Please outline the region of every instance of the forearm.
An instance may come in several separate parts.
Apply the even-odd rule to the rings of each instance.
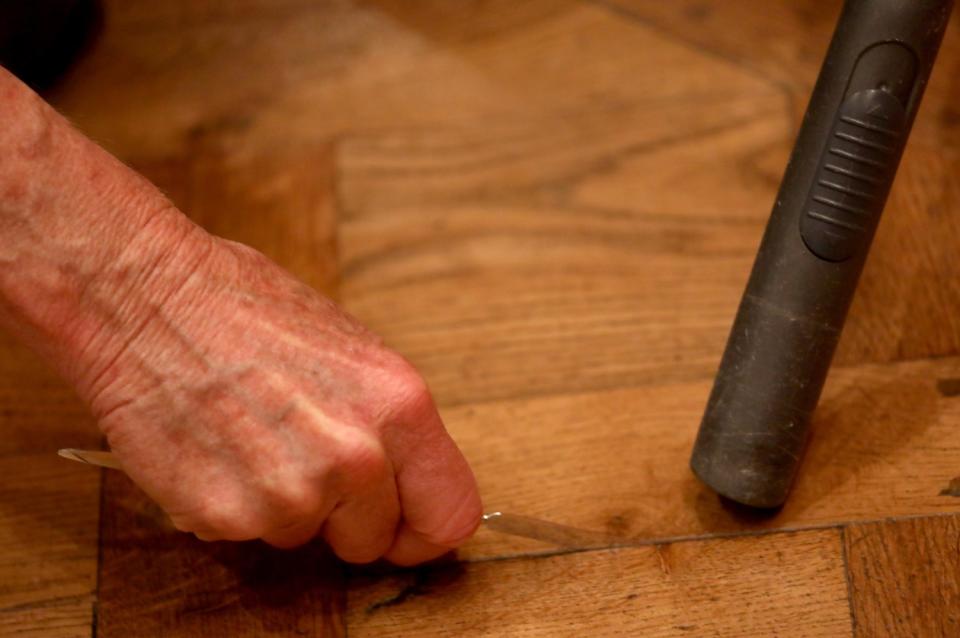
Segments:
[[[173,296],[206,253],[207,235],[176,211],[158,191],[78,132],[29,89],[0,68],[0,320],[50,360],[68,379],[82,386],[106,360],[116,355],[145,325],[158,304]]]

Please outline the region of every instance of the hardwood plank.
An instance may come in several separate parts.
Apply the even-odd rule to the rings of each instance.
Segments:
[[[319,543],[287,554],[258,543],[204,543],[172,529],[163,513],[121,473],[111,472],[105,476],[102,517],[98,628],[99,637],[228,635],[233,636],[343,636],[342,565]],[[199,146],[185,156],[135,164],[168,192],[174,202],[208,229],[256,247],[324,292],[331,293],[335,282],[334,216],[331,157],[327,146],[301,146],[286,153],[225,153],[216,144]]]
[[[594,201],[552,204],[536,193],[518,203],[510,196],[491,201],[481,193],[493,189],[494,175],[472,184],[469,173],[431,180],[431,170],[410,170],[424,154],[386,151],[395,170],[378,172],[369,155],[381,153],[373,143],[345,144],[341,193],[350,218],[340,226],[344,302],[351,311],[412,360],[426,375],[442,404],[451,405],[513,397],[632,386],[643,383],[712,377],[749,271],[773,191],[760,177],[735,178],[736,173],[750,175],[739,159],[768,144],[777,125],[760,121],[714,135],[701,135],[666,151],[653,151],[635,170],[625,170],[591,192]],[[960,307],[960,264],[953,248],[960,243],[960,217],[944,213],[960,204],[960,157],[912,148],[907,157],[854,302],[835,362],[838,366],[960,353],[960,318],[951,309]],[[709,161],[694,165],[677,161],[722,137],[739,137],[743,142],[719,160],[720,174]],[[611,206],[619,187],[624,200],[637,201],[646,178],[663,212],[646,211],[643,203],[618,209]],[[523,170],[490,168],[507,183]],[[468,156],[482,142],[466,136],[460,148]],[[652,178],[649,170],[658,164],[687,169],[665,169]],[[705,200],[703,213],[696,213],[696,192]],[[432,164],[457,163],[453,152]],[[728,203],[735,214],[713,213]],[[721,192],[719,205],[705,194]]]
[[[841,0],[799,0],[769,2],[761,12],[751,0],[725,0],[721,2],[698,0],[682,0],[668,4],[644,0],[595,0],[599,4],[616,10],[625,17],[682,41],[692,48],[713,56],[733,62],[803,98],[812,88],[842,6]]]
[[[335,292],[337,255],[334,212],[334,170],[330,144],[301,145],[288,152],[228,152],[215,143],[197,143],[186,155],[162,160],[132,159],[131,164],[161,189],[195,221],[211,233],[254,247],[316,289],[331,294]]]
[[[831,526],[848,521],[959,512],[960,502],[942,491],[958,473],[956,427],[960,419],[960,393],[949,391],[954,379],[960,379],[960,358],[925,362],[860,366],[833,370],[814,424],[814,433],[798,481],[785,507],[775,516],[750,515],[726,505],[695,480],[688,468],[689,454],[710,386],[710,381],[664,383],[635,388],[467,405],[443,410],[445,422],[474,467],[487,508],[537,517],[610,536],[610,540],[588,541],[584,546],[661,542],[673,539],[766,530]],[[551,551],[555,547],[483,530],[460,552],[467,560]]]
[[[71,391],[28,352],[6,335],[0,335],[0,464],[0,558],[0,635],[86,637],[91,635],[97,563],[97,506],[100,486],[99,473],[64,461],[56,455],[57,448],[65,446],[96,447],[100,435]]]
[[[92,595],[86,595],[82,601],[68,598],[55,604],[4,610],[0,615],[0,635],[21,638],[87,638],[93,635],[91,619]]]
[[[393,130],[346,137],[339,146],[343,299],[349,309],[406,355],[424,372],[442,404],[636,384],[658,378],[706,377],[713,372],[786,156],[789,125],[779,93],[764,82],[598,9],[581,14],[582,25],[573,26],[573,16],[513,46],[507,70],[499,55],[482,59],[501,82],[529,102],[530,86],[554,93],[560,67],[541,68],[545,48],[553,59],[577,59],[563,84],[566,95],[593,89],[594,100],[560,111],[548,105],[535,113],[461,121],[455,126]],[[647,51],[641,69],[627,50]],[[676,67],[686,73],[665,75],[648,70]],[[624,164],[637,169],[612,183],[608,175],[621,176]],[[720,79],[725,90],[712,91]]]
[[[842,5],[841,0],[780,0],[765,3],[761,12],[751,0],[682,0],[666,3],[649,0],[590,0],[640,24],[684,43],[692,49],[732,63],[780,87],[790,104],[798,127],[825,54]],[[960,118],[956,100],[960,83],[960,25],[951,21],[911,139],[911,144],[921,144],[931,148],[957,148],[960,141]]]
[[[851,631],[839,537],[835,530],[754,538],[682,543],[647,548],[600,551],[427,568],[395,575],[358,577],[351,582],[348,619],[351,636],[585,636],[844,636]]]
[[[713,374],[798,126],[779,87],[742,64],[675,39],[674,32],[611,11],[606,19],[590,17],[606,29],[605,38],[624,41],[578,58],[588,65],[622,47],[655,52],[644,72],[619,56],[614,78],[631,69],[640,87],[554,111],[442,123],[429,129],[396,127],[347,136],[339,146],[344,300],[355,313],[424,370],[443,403],[450,405],[516,396],[628,386],[660,379],[703,378]],[[909,146],[836,358],[841,365],[960,354],[960,320],[949,310],[960,306],[960,262],[953,257],[960,237],[960,218],[943,213],[960,205],[956,138],[945,114],[955,82],[949,73],[937,73],[919,121],[935,131],[926,137],[920,130]],[[733,25],[737,6],[756,24],[799,9],[776,3],[772,16],[737,2],[708,6]],[[814,29],[801,14],[781,24],[802,41]],[[728,91],[710,91],[714,73],[737,78]],[[528,82],[542,85],[543,69],[531,63]],[[672,3],[644,3],[649,11],[672,12]],[[511,79],[525,72],[522,57],[513,57]],[[684,73],[662,74],[649,69],[683,68]],[[570,75],[571,92],[579,91],[579,75]],[[941,68],[952,68],[948,45]],[[493,74],[501,67],[485,58]]]
[[[58,457],[54,448],[41,453],[9,455],[0,458],[0,472],[4,477],[0,490],[0,635],[68,637],[91,637],[97,568],[97,503],[99,495],[99,473],[83,467],[73,466]]]
[[[370,0],[363,4],[378,12],[382,12],[418,31],[428,32],[431,39],[455,41],[499,36],[502,31],[525,28],[550,15],[566,11],[574,2],[531,2],[519,4],[506,0],[491,0],[450,3],[439,0],[422,0],[414,5],[397,0]],[[136,28],[166,28],[282,18],[291,13],[301,13],[319,4],[314,0],[242,0],[226,3],[219,0],[196,0],[192,2],[151,3],[141,2],[113,2],[109,4],[112,21],[117,29]],[[334,12],[355,3],[327,0],[322,4],[325,11]]]
[[[940,517],[886,521],[847,527],[844,534],[857,636],[956,636],[960,631],[960,584],[957,579],[960,562],[960,519],[954,515]]]
[[[427,205],[448,207],[452,216],[463,203],[540,204],[552,207],[577,206],[636,212],[766,218],[775,189],[786,158],[785,142],[791,131],[779,96],[768,91],[743,95],[671,97],[664,95],[647,102],[600,103],[572,114],[545,115],[422,131],[400,130],[348,137],[341,146],[342,196],[346,220],[360,219],[386,210]],[[772,149],[778,154],[773,162],[766,157]]]
[[[342,146],[341,198],[345,220],[341,222],[342,299],[349,310],[412,360],[426,376],[441,403],[451,405],[509,397],[610,388],[671,379],[705,378],[713,375],[768,212],[757,192],[770,190],[770,184],[728,155],[684,166],[673,161],[721,138],[741,140],[733,154],[749,155],[785,132],[775,101],[735,100],[703,106],[671,103],[630,113],[622,130],[605,115],[569,127],[561,140],[549,125],[540,133],[528,132],[529,157],[516,142],[519,133],[489,128],[482,133],[451,135],[431,143],[429,137],[349,141]],[[592,195],[607,201],[566,202],[565,189],[615,170],[607,166],[630,161],[630,147],[650,147],[646,162],[687,168],[647,177],[652,199],[684,201],[671,210],[651,208],[620,180],[620,207],[610,205],[616,194]],[[720,200],[699,211],[686,194],[727,180]],[[659,126],[665,118],[688,123],[689,138],[672,141],[674,133]],[[718,215],[733,200],[743,203],[753,199],[752,207]],[[541,161],[540,143],[555,147],[548,162]],[[491,157],[481,169],[471,168],[475,157]],[[441,166],[468,166],[448,174]]]
[[[687,64],[701,56],[596,7],[569,0],[531,0],[521,5],[507,1],[444,3],[445,10],[427,11],[418,3],[337,1],[269,10],[268,3],[246,2],[232,8],[200,2],[201,9],[159,9],[152,11],[129,9],[116,0],[106,4],[106,33],[53,96],[79,126],[121,156],[162,158],[182,154],[195,139],[214,136],[231,147],[288,147],[348,133],[387,129],[426,130],[465,122],[485,123],[550,114],[569,119],[579,109],[600,102],[614,107],[631,99],[648,101],[684,93],[704,95],[717,91],[749,95],[772,88],[723,61],[707,65]]]
[[[232,142],[271,146],[296,144],[301,140],[325,139],[350,127],[378,127],[387,122],[422,125],[498,108],[494,87],[474,69],[373,3],[333,0],[323,3],[251,1],[226,5],[217,2],[165,3],[156,7],[116,0],[105,3],[107,29],[88,57],[79,63],[72,78],[57,90],[56,98],[81,126],[121,155],[161,157],[182,152],[192,139],[213,134]],[[562,13],[578,4],[572,1],[537,0],[526,3],[542,14]],[[492,14],[510,10],[511,2],[488,3]],[[457,19],[441,12],[437,18]]]
[[[956,246],[960,245],[960,221],[948,212],[960,206],[960,154],[952,143],[927,144],[914,138],[908,147],[856,295],[835,361],[842,365],[874,361],[894,361],[960,353],[960,317],[951,309],[960,308],[960,262],[955,257]],[[749,127],[737,127],[724,134],[698,137],[695,142],[646,153],[618,162],[617,169],[585,180],[576,193],[576,201],[592,207],[613,208],[620,201],[638,202],[632,209],[681,216],[697,210],[722,219],[737,214],[764,221],[770,211],[789,148],[783,122],[778,129],[768,124],[766,135],[757,134],[762,120]],[[739,298],[745,278],[728,291],[732,297]],[[731,224],[723,228],[725,233],[742,232],[743,227]],[[704,144],[717,151],[716,156],[703,153]],[[756,245],[744,246],[752,259]]]
[[[459,3],[331,0],[320,5],[305,0],[174,3],[158,5],[113,0],[106,3],[107,29],[89,57],[81,62],[72,80],[54,94],[85,128],[104,138],[114,150],[163,155],[184,148],[178,144],[217,129],[234,139],[247,127],[257,143],[274,144],[280,131],[322,136],[351,129],[354,122],[361,128],[459,121],[461,115],[494,107],[498,87],[455,59],[488,61],[492,47],[527,39],[543,44],[537,37],[549,24],[582,22],[583,15],[620,9],[619,22],[637,26],[779,88],[799,122],[839,10],[839,0],[771,1],[761,13],[747,0],[661,3],[644,0],[594,0],[594,9],[577,2],[536,0],[519,4],[503,0]],[[915,136],[939,147],[947,137],[955,146],[960,130],[955,97],[960,47],[953,46],[959,26],[952,25],[927,101],[931,116],[920,120]],[[597,93],[579,94],[601,75],[578,85],[549,80],[576,70],[552,63],[538,75],[557,87],[552,97],[559,106]],[[657,49],[650,47],[641,56],[620,54],[622,64],[645,63]],[[605,46],[601,37],[572,40],[575,45]],[[651,64],[645,68],[668,72],[685,66]],[[636,74],[618,89],[630,91],[640,74]],[[726,77],[717,77],[717,85],[736,88]],[[405,93],[422,99],[416,106]],[[280,66],[294,73],[274,74]],[[555,50],[543,60],[559,59]],[[530,107],[513,101],[511,109]]]
[[[341,296],[348,309],[410,359],[427,378],[440,404],[449,406],[509,398],[612,388],[664,381],[708,377],[713,374],[751,261],[735,245],[757,236],[759,229],[748,222],[731,222],[745,229],[741,235],[714,241],[710,223],[640,219],[628,214],[549,214],[503,206],[462,210],[455,219],[438,210],[404,211],[379,219],[373,231],[383,239],[359,238],[368,229],[352,224],[341,235],[342,254],[346,255]],[[670,242],[686,244],[687,257],[665,254]]]
[[[144,636],[194,637],[215,635],[246,636],[342,636],[343,579],[340,563],[319,543],[286,553],[259,543],[205,543],[173,529],[162,512],[154,505],[120,472],[112,472],[105,478],[97,637]]]
[[[887,361],[960,354],[960,279],[960,261],[956,257],[956,247],[960,245],[960,217],[948,213],[960,207],[960,153],[948,147],[926,148],[918,144],[907,149],[852,306],[837,355],[838,362]]]

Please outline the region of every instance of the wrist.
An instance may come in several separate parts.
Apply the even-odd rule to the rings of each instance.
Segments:
[[[99,412],[105,411],[97,402],[106,388],[113,386],[118,378],[128,385],[149,386],[154,375],[147,369],[184,348],[186,324],[204,298],[204,290],[212,281],[209,265],[217,241],[171,206],[153,212],[150,221],[139,230],[122,250],[90,276],[70,289],[79,293],[57,313],[68,320],[53,329],[56,350],[52,357],[64,376],[74,384],[80,396]]]
[[[0,274],[0,302],[7,325],[52,364],[65,378],[76,386],[82,398],[89,400],[96,390],[93,384],[140,340],[149,338],[155,323],[164,315],[179,314],[189,303],[185,289],[190,279],[201,276],[215,240],[171,206],[164,206],[145,214],[145,222],[137,228],[89,238],[98,244],[86,250],[72,250],[49,240],[22,254]]]
[[[178,290],[209,252],[213,239],[177,211],[155,188],[72,128],[62,117],[13,77],[0,68],[0,106],[7,124],[0,131],[0,147],[4,152],[0,174],[0,320],[53,363],[86,396],[93,377],[149,324],[159,305],[173,303]]]

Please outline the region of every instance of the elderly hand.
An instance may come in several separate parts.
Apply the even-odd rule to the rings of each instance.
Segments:
[[[169,514],[177,527],[205,539],[261,539],[283,548],[301,544],[320,534],[345,561],[368,562],[382,557],[399,564],[414,564],[443,554],[469,538],[480,521],[481,506],[473,475],[441,421],[424,381],[408,363],[336,306],[251,249],[208,235],[178,212],[157,190],[74,130],[25,87],[0,69],[0,143],[6,151],[0,169],[0,319],[55,364],[87,401],[126,472]]]

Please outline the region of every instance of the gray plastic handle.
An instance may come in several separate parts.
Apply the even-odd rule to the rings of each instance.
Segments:
[[[692,453],[691,468],[702,481],[723,496],[751,507],[772,508],[782,505],[794,480],[808,435],[809,421],[818,401],[844,321],[951,12],[953,0],[847,0],[819,76],[736,317]]]

